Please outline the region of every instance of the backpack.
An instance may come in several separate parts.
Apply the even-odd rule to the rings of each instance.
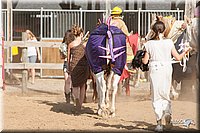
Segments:
[[[59,48],[60,58],[63,59],[67,58],[67,54],[68,50],[67,49],[67,45],[65,43],[61,43]]]
[[[148,65],[149,61],[147,64],[145,64],[142,62],[142,58],[144,57],[146,51],[142,50],[138,50],[136,53],[136,55],[135,55],[133,60],[132,61],[132,65],[133,69],[139,68],[143,71],[148,71],[149,69]]]

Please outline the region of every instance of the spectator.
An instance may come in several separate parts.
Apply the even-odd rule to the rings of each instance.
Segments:
[[[73,91],[71,89],[71,78],[69,74],[69,69],[67,59],[68,46],[71,42],[75,40],[75,38],[72,32],[70,31],[72,30],[68,30],[65,32],[65,36],[64,36],[62,44],[60,48],[61,59],[64,59],[63,69],[65,82],[64,87],[64,92],[65,98],[67,103],[70,103],[70,95],[73,93],[69,91]]]
[[[37,56],[39,61],[41,58],[40,51],[39,53],[39,48],[37,47],[27,47],[27,53],[28,61],[26,62],[32,63],[36,63],[37,58]],[[30,42],[37,42],[37,40],[35,36],[30,30],[26,30],[27,36],[27,41]],[[28,71],[32,78],[31,81],[32,84],[34,84],[35,80],[35,71],[34,67],[29,70]]]

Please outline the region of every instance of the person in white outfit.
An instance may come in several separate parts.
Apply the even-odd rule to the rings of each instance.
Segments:
[[[37,58],[37,56],[39,61],[41,58],[40,54],[39,49],[38,47],[27,47],[27,58],[28,56],[27,60],[28,58],[27,62],[32,63],[36,63]],[[27,36],[27,41],[30,42],[37,42],[37,40],[35,36],[30,30],[26,30]],[[33,68],[31,68],[30,71],[32,79],[31,78],[31,83],[34,84],[35,78],[35,69]]]
[[[152,29],[155,33],[155,35],[148,41],[144,44],[144,50],[146,51],[143,59],[142,60],[143,63],[146,64],[149,62],[150,82],[150,86],[152,93],[152,102],[154,110],[156,115],[157,125],[155,129],[157,131],[163,131],[162,118],[165,117],[165,121],[166,127],[170,127],[172,126],[171,121],[171,103],[169,95],[170,95],[170,89],[171,85],[172,73],[171,54],[172,55],[174,56],[176,60],[181,60],[186,53],[190,50],[191,50],[191,47],[187,47],[183,53],[179,54],[177,52],[173,43],[171,39],[165,39],[163,35],[163,33],[165,30],[165,24],[161,21],[157,21],[152,27]]]

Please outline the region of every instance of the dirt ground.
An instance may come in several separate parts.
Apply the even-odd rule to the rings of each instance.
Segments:
[[[133,87],[131,82],[131,96],[125,96],[125,90],[123,90],[122,94],[116,98],[116,117],[112,118],[104,119],[96,115],[97,107],[97,103],[92,102],[92,89],[89,88],[87,91],[87,103],[83,103],[83,113],[79,116],[74,116],[71,111],[73,107],[73,103],[69,104],[66,104],[63,91],[64,81],[63,79],[36,79],[35,84],[28,83],[28,90],[22,94],[21,85],[6,85],[6,89],[3,94],[4,100],[3,104],[4,108],[3,123],[3,128],[5,132],[10,131],[26,131],[38,131],[36,132],[45,131],[68,131],[72,132],[85,131],[104,131],[139,132],[153,132],[156,124],[155,115],[152,107],[149,86],[149,82],[141,82],[137,88]],[[189,99],[183,101],[177,100],[172,100],[172,105],[173,119],[174,127],[170,130],[175,131],[196,131],[198,128],[198,104],[193,95],[191,100]],[[192,119],[197,124],[191,125],[188,129],[181,125],[181,120],[185,119]]]

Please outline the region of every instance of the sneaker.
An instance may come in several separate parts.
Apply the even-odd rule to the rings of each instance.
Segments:
[[[157,125],[155,129],[156,132],[163,132],[163,125]]]

